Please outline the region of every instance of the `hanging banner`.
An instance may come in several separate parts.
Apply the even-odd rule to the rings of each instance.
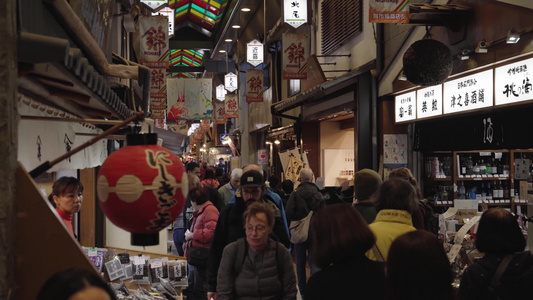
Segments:
[[[168,7],[166,7],[156,12],[152,13],[153,16],[162,15],[167,17],[169,22],[168,25],[168,33],[169,37],[172,37],[174,34],[174,23],[175,19],[174,14],[174,10]]]
[[[304,165],[303,161],[300,160],[300,158],[293,155],[289,155],[289,161],[285,169],[285,178],[294,182],[298,180],[302,169],[303,169]]]
[[[227,92],[223,84],[221,84],[216,87],[216,99],[223,101],[225,100],[225,96],[227,93]]]
[[[263,102],[263,70],[255,70],[246,70],[246,91],[245,95],[246,99],[246,102]]]
[[[378,0],[369,0],[369,22],[374,23],[409,23],[409,0],[388,1]]]
[[[161,9],[165,6],[167,5],[167,0],[140,0],[140,2],[150,9],[152,12],[156,12]]]
[[[231,72],[226,75],[225,76],[225,89],[230,92],[232,92],[236,90],[237,88],[237,75]]]
[[[307,75],[308,49],[308,39],[306,34],[282,34],[282,44],[283,56],[282,61],[283,79],[306,79]]]
[[[226,95],[225,104],[225,117],[228,118],[238,118],[238,95],[234,94],[228,94]]]
[[[264,51],[264,49],[263,44],[256,40],[254,40],[249,43],[247,43],[247,62],[253,66],[255,67],[263,63]]]
[[[171,123],[167,124],[168,130],[177,133],[187,136],[189,127],[188,126],[187,121],[183,120],[177,120],[175,124],[173,123]]]
[[[269,161],[269,153],[267,149],[262,149],[258,150],[258,164],[261,165],[268,165]]]
[[[297,28],[303,24],[307,23],[307,0],[284,0],[284,22],[290,25],[295,28]]]
[[[213,118],[212,111],[212,79],[180,78],[167,78],[167,99],[169,108],[168,117],[169,120],[210,120]]]
[[[225,106],[224,102],[222,102],[216,101],[215,106],[214,104],[215,120],[215,124],[225,124],[227,123],[225,113]]]
[[[158,69],[152,69],[151,83],[150,94],[150,110],[166,110],[167,108],[166,89],[167,91],[166,82],[166,69],[156,68]]]
[[[168,23],[168,17],[162,16],[140,16],[139,20],[140,36],[140,63],[151,68],[160,68],[169,69],[169,52]]]

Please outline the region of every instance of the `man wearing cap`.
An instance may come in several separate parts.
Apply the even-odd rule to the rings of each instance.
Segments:
[[[215,231],[208,262],[208,281],[209,285],[207,299],[216,298],[217,275],[224,247],[228,244],[246,236],[243,224],[243,214],[247,206],[257,201],[262,201],[271,205],[275,213],[275,221],[272,234],[274,239],[276,239],[288,248],[290,243],[284,224],[281,213],[275,204],[264,196],[267,189],[265,182],[261,173],[255,170],[244,172],[240,181],[241,196],[236,198],[235,203],[231,203],[225,206],[223,210],[221,211]]]
[[[368,224],[372,223],[376,219],[377,212],[372,201],[371,196],[378,190],[382,183],[382,179],[378,173],[370,169],[363,169],[355,173],[354,178],[354,185],[356,202],[354,203],[355,207],[364,218]]]

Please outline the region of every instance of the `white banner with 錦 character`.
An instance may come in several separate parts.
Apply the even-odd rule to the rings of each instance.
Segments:
[[[212,101],[212,79],[178,78],[167,78],[167,100],[169,108],[168,117],[169,120],[212,120],[213,116],[212,112],[213,108]]]
[[[282,69],[283,79],[307,79],[307,67],[309,52],[308,37],[304,34],[289,34],[287,33],[282,35]]]
[[[263,102],[263,70],[256,70],[250,69],[252,70],[246,70],[246,102]]]
[[[151,68],[161,68],[168,69],[169,65],[169,48],[168,25],[168,18],[165,16],[140,16],[139,20],[140,42],[140,63]]]

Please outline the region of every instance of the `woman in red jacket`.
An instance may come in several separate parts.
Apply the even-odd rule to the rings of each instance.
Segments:
[[[199,187],[189,191],[189,196],[194,209],[191,230],[185,233],[186,244],[185,255],[188,258],[188,249],[192,247],[210,248],[214,235],[215,230],[219,215],[219,212],[213,204],[209,200],[208,193],[205,188]],[[202,265],[195,265],[194,278],[194,294],[196,300],[206,299],[207,295],[207,275],[206,262]]]

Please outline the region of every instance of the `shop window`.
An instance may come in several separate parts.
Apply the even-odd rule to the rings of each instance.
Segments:
[[[290,97],[294,96],[299,93],[300,93],[301,89],[301,82],[298,78],[297,80],[289,80],[288,85],[288,97]]]
[[[343,0],[324,0],[321,5],[321,19],[322,41],[321,39],[322,55],[330,54],[346,43],[349,40],[362,32],[362,20],[363,16],[362,11],[362,2],[364,1],[358,0],[349,1]]]

